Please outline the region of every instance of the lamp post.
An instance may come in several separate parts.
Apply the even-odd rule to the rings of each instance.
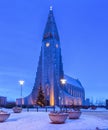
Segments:
[[[62,79],[60,80],[62,87],[66,84],[66,79]],[[63,107],[65,103],[64,100],[64,91],[62,89],[63,97]]]
[[[60,96],[58,97],[59,101],[59,106],[61,106],[61,100],[60,102],[61,98]]]
[[[24,83],[24,80],[20,80],[19,83],[21,87],[21,108],[22,106],[22,87]]]

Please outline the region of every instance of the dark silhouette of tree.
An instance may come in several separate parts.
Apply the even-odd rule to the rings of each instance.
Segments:
[[[36,104],[42,107],[43,106],[45,106],[45,99],[44,92],[43,92],[41,84],[40,83],[39,91],[38,89],[38,94]]]

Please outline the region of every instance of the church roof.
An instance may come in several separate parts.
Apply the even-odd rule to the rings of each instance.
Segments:
[[[59,41],[59,37],[57,28],[54,16],[52,7],[50,7],[49,13],[47,21],[44,32],[43,36],[43,40],[52,39],[53,38],[57,40],[58,41]]]
[[[83,88],[82,84],[81,83],[78,79],[75,79],[69,76],[65,75],[64,76],[65,80],[66,78],[67,83],[72,85],[76,87]]]

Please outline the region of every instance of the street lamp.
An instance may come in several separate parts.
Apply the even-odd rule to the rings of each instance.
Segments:
[[[62,85],[65,85],[66,83],[66,79],[62,79],[60,80]]]
[[[20,80],[19,83],[21,87],[21,108],[22,106],[22,87],[24,83],[24,80]]]
[[[62,87],[66,84],[66,79],[62,79],[60,80]],[[64,91],[62,89],[63,99],[63,107],[65,103],[64,102]]]

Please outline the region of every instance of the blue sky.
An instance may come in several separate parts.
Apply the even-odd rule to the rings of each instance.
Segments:
[[[60,37],[64,69],[65,73],[74,78],[78,78],[81,82],[85,89],[86,97],[93,98],[94,99],[98,98],[99,99],[108,98],[108,0],[78,0],[74,1],[70,0],[66,1],[61,0],[57,1],[46,0],[42,1],[38,0],[5,0],[0,2],[0,96],[7,96],[9,100],[13,100],[16,98],[20,97],[20,86],[18,82],[21,79],[25,80],[25,83],[23,87],[23,96],[28,95],[31,91],[34,84],[38,61],[40,52],[42,37],[48,15],[50,5],[53,5],[54,14]]]

